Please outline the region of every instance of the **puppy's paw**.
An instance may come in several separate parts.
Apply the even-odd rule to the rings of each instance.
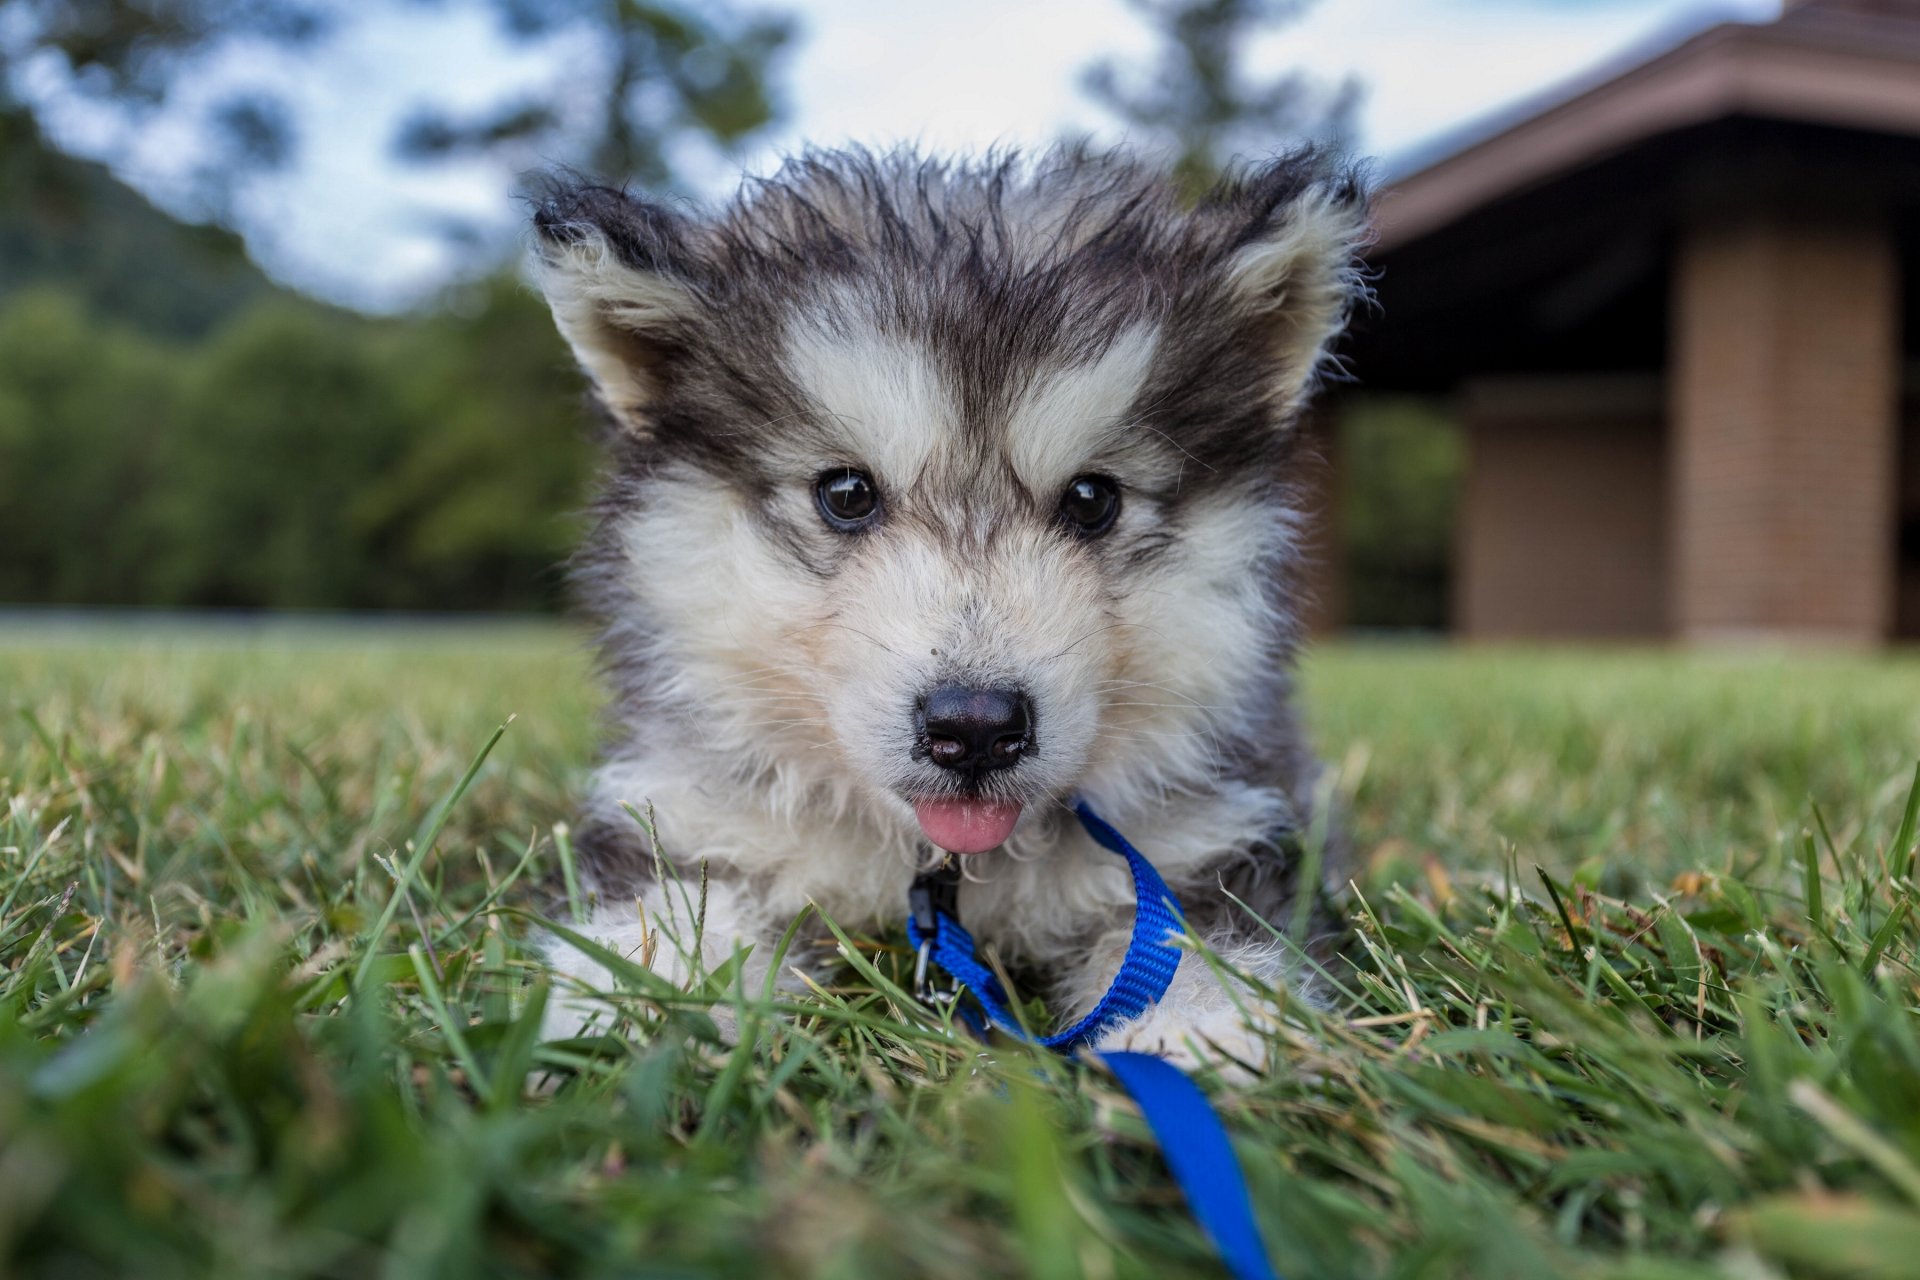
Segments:
[[[1266,1071],[1272,1051],[1269,1033],[1259,1025],[1255,1008],[1243,1010],[1229,1002],[1202,1008],[1171,1006],[1165,1002],[1103,1036],[1097,1047],[1103,1050],[1127,1050],[1158,1055],[1188,1071],[1211,1067],[1224,1078],[1239,1083],[1248,1083]]]

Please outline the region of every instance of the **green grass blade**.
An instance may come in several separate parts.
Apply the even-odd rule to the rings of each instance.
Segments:
[[[401,906],[409,887],[413,884],[452,812],[477,776],[481,768],[512,722],[510,718],[495,729],[485,744],[475,756],[455,786],[430,813],[414,837],[412,854],[394,885],[386,904],[364,943],[364,951],[352,985],[356,989],[361,987],[379,951],[379,947]]]

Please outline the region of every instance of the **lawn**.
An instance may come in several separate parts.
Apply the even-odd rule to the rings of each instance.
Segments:
[[[636,985],[622,1002],[642,1031],[633,1041],[543,1046],[535,1033],[549,986],[524,945],[531,911],[565,913],[563,820],[596,734],[596,703],[578,638],[556,627],[373,629],[307,624],[241,629],[0,627],[0,1274],[16,1276],[1191,1276],[1218,1274],[1130,1107],[1097,1072],[1003,1045],[986,1059],[894,993],[899,939],[850,938],[845,972],[802,1001],[728,986],[723,973],[689,994]],[[1920,661],[1499,651],[1351,644],[1316,655],[1304,677],[1310,712],[1354,834],[1354,939],[1328,1011],[1292,1004],[1274,1034],[1282,1067],[1251,1087],[1218,1090],[1279,1268],[1287,1277],[1920,1276],[1920,925],[1912,918]],[[728,1050],[703,1010],[736,1004],[742,1044]]]

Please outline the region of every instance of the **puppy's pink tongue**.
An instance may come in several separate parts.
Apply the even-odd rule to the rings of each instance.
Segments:
[[[956,854],[972,854],[988,851],[1004,843],[1012,832],[1023,808],[1019,802],[940,799],[929,799],[914,802],[915,813],[924,834],[936,846]]]

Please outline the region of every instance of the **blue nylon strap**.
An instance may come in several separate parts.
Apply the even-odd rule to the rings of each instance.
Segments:
[[[1132,874],[1137,913],[1128,948],[1114,982],[1093,1009],[1072,1026],[1036,1040],[1041,1046],[1067,1053],[1092,1042],[1105,1030],[1141,1015],[1162,997],[1173,979],[1183,952],[1171,941],[1183,932],[1183,919],[1174,897],[1156,870],[1119,833],[1082,802],[1075,808],[1082,825],[1096,842],[1125,859]],[[931,959],[971,991],[993,1023],[1024,1038],[1028,1035],[1008,1006],[1006,992],[991,969],[978,959],[973,938],[950,914],[938,914]],[[908,917],[908,936],[916,950],[924,940],[916,921]]]
[[[1138,1016],[1160,1000],[1172,982],[1183,953],[1173,942],[1184,929],[1181,911],[1169,888],[1144,856],[1082,800],[1074,809],[1084,829],[1098,844],[1125,859],[1133,879],[1137,910],[1128,949],[1112,985],[1091,1011],[1072,1026],[1045,1037],[1031,1037],[1011,1011],[1004,988],[992,970],[978,959],[973,939],[949,911],[935,911],[933,937],[927,939],[910,913],[907,933],[916,950],[930,940],[931,960],[968,989],[992,1023],[1013,1035],[1068,1054],[1093,1042],[1105,1031]],[[1246,1188],[1223,1126],[1198,1087],[1164,1058],[1115,1050],[1098,1055],[1140,1107],[1194,1215],[1237,1280],[1277,1280],[1267,1259]]]
[[[1196,1220],[1213,1242],[1225,1265],[1240,1280],[1276,1280],[1253,1214],[1248,1191],[1222,1123],[1199,1088],[1185,1074],[1161,1057],[1129,1051],[1112,1051],[1098,1055],[1140,1107]]]

